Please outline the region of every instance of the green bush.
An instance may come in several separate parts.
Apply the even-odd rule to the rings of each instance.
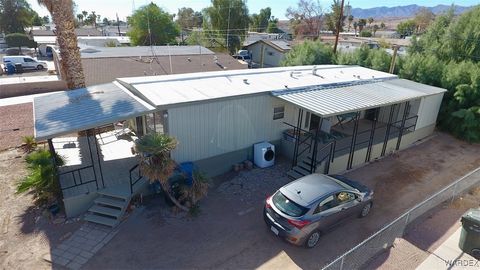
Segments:
[[[364,31],[360,32],[360,37],[371,37],[373,36],[371,32],[368,30],[362,30]]]
[[[32,192],[37,203],[42,204],[50,203],[61,196],[61,191],[57,176],[57,170],[53,163],[52,157],[49,151],[45,150],[37,150],[28,155],[26,159],[28,174],[17,186],[17,193],[21,193]],[[64,164],[63,159],[56,154],[55,159],[56,164],[60,166]]]
[[[284,59],[281,64],[284,66],[311,65],[330,64],[334,62],[334,56],[332,47],[330,45],[323,43],[319,41],[306,41],[301,44],[295,46],[286,54]]]

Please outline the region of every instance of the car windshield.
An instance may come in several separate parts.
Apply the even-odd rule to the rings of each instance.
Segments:
[[[272,199],[273,203],[275,206],[277,208],[282,212],[290,216],[294,217],[298,217],[304,215],[308,210],[308,208],[306,208],[292,201],[285,196],[279,191],[274,195]]]

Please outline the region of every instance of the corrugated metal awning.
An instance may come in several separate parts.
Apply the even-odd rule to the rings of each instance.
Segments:
[[[33,101],[34,115],[34,133],[37,140],[47,139],[71,133],[89,129],[142,115],[154,110],[154,107],[135,96],[117,82],[104,84],[37,97]]]
[[[326,117],[364,110],[372,108],[381,107],[416,99],[426,96],[438,94],[445,92],[446,90],[417,83],[401,79],[390,80],[348,85],[349,86],[323,88],[321,87],[301,90],[297,90],[272,92],[272,95],[316,114],[322,117]]]

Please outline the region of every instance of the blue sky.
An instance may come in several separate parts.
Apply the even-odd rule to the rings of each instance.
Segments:
[[[75,0],[78,6],[78,12],[84,10],[89,11],[94,11],[103,17],[107,17],[111,19],[115,18],[116,11],[123,20],[132,12],[133,6],[138,7],[150,2],[146,0]],[[380,6],[394,6],[414,4],[429,6],[434,6],[438,4],[444,4],[449,5],[453,3],[457,5],[467,6],[480,4],[480,0],[456,0],[458,1],[438,0],[418,1],[412,0],[390,0],[386,1],[364,0],[350,0],[350,3],[354,8],[368,8]],[[297,0],[247,0],[247,4],[251,13],[257,13],[261,8],[268,7],[272,7],[272,15],[281,19],[285,19],[285,11],[288,7],[296,5]],[[211,0],[152,0],[158,5],[171,13],[176,13],[178,9],[185,6],[193,8],[195,10],[199,10],[210,5]],[[28,0],[32,7],[41,15],[49,15],[47,10],[39,7],[36,0]],[[320,4],[325,10],[328,9],[332,1],[330,0],[319,0]],[[346,4],[349,1],[345,0]]]

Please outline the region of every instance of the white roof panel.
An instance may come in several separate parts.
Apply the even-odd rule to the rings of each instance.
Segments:
[[[390,79],[398,78],[394,75],[357,66],[322,65],[316,67],[314,73],[314,66],[305,66],[257,69],[228,71],[156,76],[118,79],[123,83],[128,84],[130,89],[156,106],[178,105],[183,103],[196,102],[236,96],[260,93],[268,93],[272,91],[281,91],[314,87],[339,83],[352,82],[358,82],[375,79]]]
[[[154,107],[136,97],[126,89],[118,83],[114,82],[80,89],[59,92],[34,98],[34,127],[35,137],[39,140],[51,138],[58,136],[80,131],[131,118],[142,115],[154,110]]]
[[[445,90],[437,87],[435,92],[432,88],[428,93],[424,91],[413,88],[409,88],[410,83],[403,83],[407,80],[397,79],[382,81],[372,81],[369,83],[352,84],[339,87],[318,87],[305,90],[274,92],[273,94],[279,98],[312,112],[320,116],[325,117],[352,112],[399,103],[420,98],[426,96],[443,93]]]

